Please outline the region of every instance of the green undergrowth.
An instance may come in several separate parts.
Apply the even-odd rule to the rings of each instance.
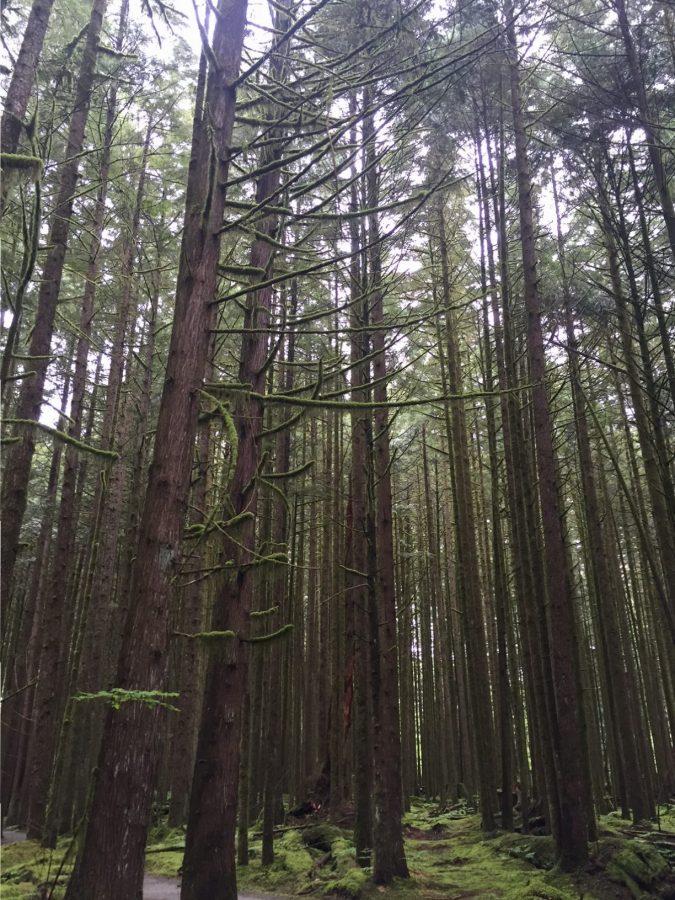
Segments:
[[[418,800],[403,820],[410,879],[397,881],[387,889],[373,885],[371,869],[358,867],[350,831],[325,822],[306,822],[296,828],[284,829],[275,840],[275,860],[270,867],[261,866],[262,841],[254,827],[249,834],[249,864],[237,870],[241,892],[295,896],[333,897],[337,900],[374,900],[383,896],[396,900],[460,900],[473,897],[494,900],[645,900],[650,897],[675,897],[675,866],[669,850],[675,845],[675,817],[671,809],[661,812],[660,823],[646,823],[636,833],[626,821],[612,813],[599,819],[599,841],[591,846],[591,861],[585,870],[572,876],[557,872],[552,838],[509,833],[486,836],[481,832],[479,817],[466,805],[443,810]],[[35,841],[3,846],[0,898],[4,900],[34,900],[41,884],[56,884],[52,900],[61,899],[72,862],[66,855],[71,842],[64,837],[54,851],[43,850]],[[153,875],[176,878],[183,861],[184,831],[158,823],[151,831],[145,870]]]
[[[592,846],[592,859],[588,869],[572,877],[556,870],[552,838],[516,834],[483,835],[480,821],[470,805],[459,804],[443,809],[418,800],[404,819],[407,858],[411,877],[385,889],[372,884],[371,870],[358,867],[350,831],[326,823],[304,824],[300,828],[284,830],[275,841],[275,863],[263,869],[261,862],[262,843],[258,832],[250,831],[250,865],[239,868],[239,886],[242,891],[291,895],[327,896],[349,900],[372,900],[384,896],[397,900],[456,900],[473,897],[497,900],[633,900],[661,896],[660,889],[670,867],[661,852],[645,841],[621,836],[628,823],[614,816],[604,817],[600,824],[601,840]],[[183,840],[180,833],[159,832],[148,854],[148,870],[161,875],[176,876],[182,860],[182,852],[164,849]],[[661,828],[665,830],[665,816],[661,817]]]
[[[238,869],[239,887],[246,889],[288,894],[338,895],[347,898],[358,898],[362,896],[370,875],[369,870],[362,869],[356,864],[354,849],[349,833],[334,826],[321,824],[310,828],[285,831],[275,842],[275,858],[272,866],[262,867],[261,862],[262,841],[254,836],[249,845],[250,858],[249,865]]]
[[[514,834],[486,837],[481,833],[479,816],[457,810],[434,815],[432,810],[414,808],[404,821],[407,832],[406,850],[412,881],[409,886],[403,886],[401,896],[424,897],[430,900],[453,900],[457,898],[479,897],[503,900],[578,900],[579,893],[569,878],[553,871],[553,849],[549,838],[525,838]]]
[[[170,828],[165,822],[161,821],[151,828],[148,838],[148,844],[145,871],[150,874],[162,877],[175,878],[182,866],[185,838],[185,831],[181,828]]]
[[[3,845],[2,850],[2,873],[0,877],[0,899],[5,900],[32,900],[40,895],[38,890],[41,885],[49,885],[51,892],[46,894],[53,900],[60,900],[64,895],[65,889],[72,867],[71,838],[63,838],[58,841],[57,848],[53,850],[43,849],[37,841],[24,841]]]

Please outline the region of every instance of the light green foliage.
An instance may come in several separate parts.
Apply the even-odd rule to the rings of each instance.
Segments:
[[[109,702],[114,710],[119,710],[122,704],[126,702],[140,702],[149,707],[161,707],[178,712],[178,708],[166,702],[167,699],[176,698],[180,695],[176,692],[149,691],[135,690],[127,690],[119,688],[115,688],[109,691],[102,691],[91,693],[84,692],[74,695],[72,699],[78,701],[103,700]]]

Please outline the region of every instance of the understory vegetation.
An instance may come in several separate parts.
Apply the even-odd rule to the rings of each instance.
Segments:
[[[254,825],[249,834],[249,862],[237,872],[241,892],[290,896],[332,897],[336,900],[383,897],[395,900],[457,900],[474,897],[497,900],[641,900],[648,897],[675,898],[675,807],[660,808],[658,822],[635,829],[617,813],[601,817],[598,841],[594,843],[587,867],[573,876],[560,872],[555,866],[555,850],[550,836],[517,833],[484,835],[476,812],[459,803],[447,808],[417,800],[403,821],[410,880],[399,880],[385,891],[372,883],[372,870],[358,866],[350,826],[346,821],[339,825],[316,819],[278,828],[274,863],[268,867],[261,866],[262,835]],[[0,894],[6,900],[19,900],[45,896],[60,900],[73,865],[73,840],[63,837],[55,850],[46,850],[33,841],[12,843],[4,847]],[[165,821],[153,825],[146,854],[146,872],[176,884],[182,868],[185,830],[168,826]],[[44,894],[37,894],[36,887],[48,888]]]

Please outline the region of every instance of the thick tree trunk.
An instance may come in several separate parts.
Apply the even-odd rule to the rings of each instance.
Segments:
[[[140,530],[129,617],[118,670],[118,688],[162,692],[166,686],[169,592],[180,554],[181,532],[184,524],[200,401],[200,389],[206,368],[215,294],[236,90],[246,18],[246,0],[220,0],[211,53],[215,64],[209,73],[205,109],[196,109],[186,202],[186,215],[176,292],[176,303],[165,382],[160,406],[155,445]],[[112,900],[141,897],[144,855],[152,793],[158,763],[161,710],[136,701],[124,703],[120,710],[108,712],[87,829],[81,852],[67,890],[67,900]]]

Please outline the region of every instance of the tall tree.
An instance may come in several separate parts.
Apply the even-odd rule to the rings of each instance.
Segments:
[[[157,724],[163,712],[151,696],[165,690],[168,634],[168,603],[172,578],[179,559],[203,379],[207,362],[210,332],[213,325],[215,295],[236,93],[246,17],[246,0],[219,0],[212,43],[202,51],[210,58],[204,106],[195,109],[185,217],[168,363],[159,412],[153,456],[140,526],[128,620],[116,679],[118,688],[132,693],[119,711],[109,710],[82,849],[66,892],[67,900],[83,900],[95,894],[103,900],[140,894],[151,799],[159,753]],[[150,704],[132,698],[134,691],[149,692]],[[128,823],[126,830],[118,827],[122,819]],[[119,777],[121,763],[126,777]]]

